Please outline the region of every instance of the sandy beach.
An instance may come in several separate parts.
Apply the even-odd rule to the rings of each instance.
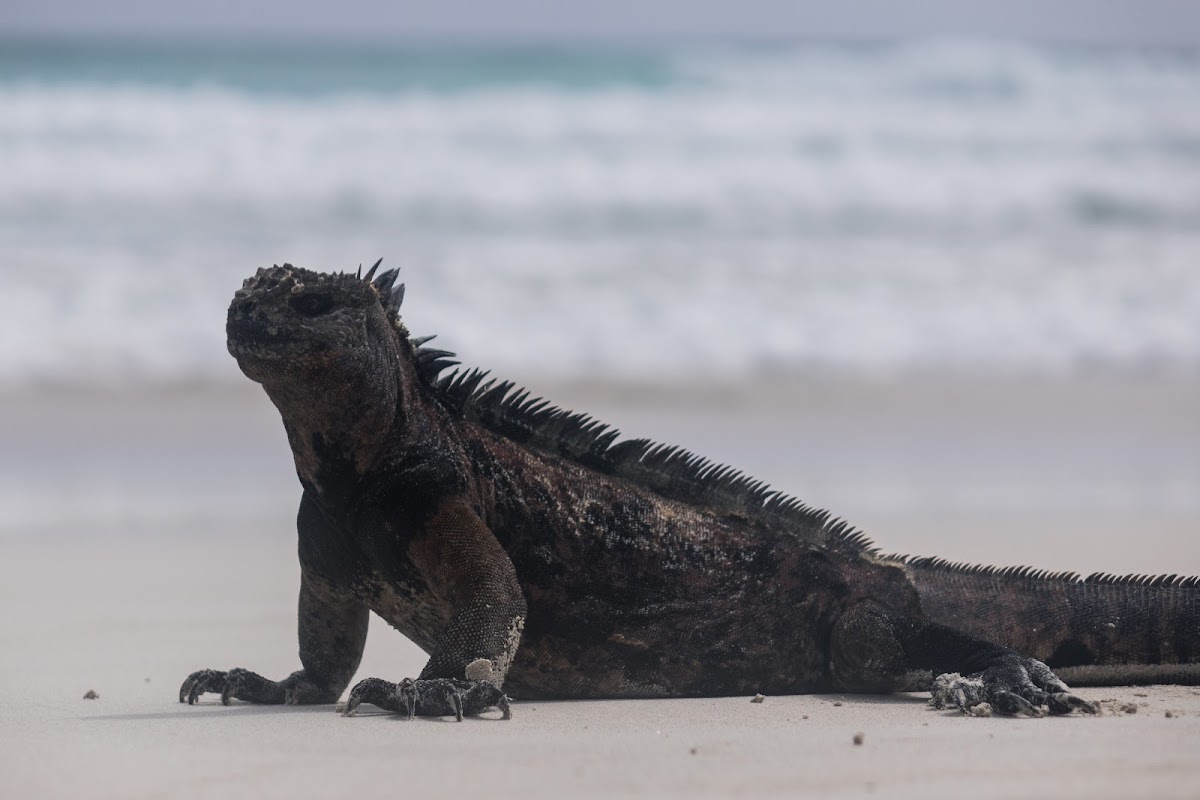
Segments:
[[[176,703],[178,684],[192,669],[244,666],[278,678],[297,668],[294,601],[298,580],[291,523],[298,491],[275,412],[254,386],[238,389],[76,394],[64,390],[0,397],[0,796],[88,798],[394,796],[571,796],[1200,797],[1200,689],[1188,687],[1094,689],[1081,692],[1109,711],[1098,719],[978,720],[929,709],[921,695],[769,697],[760,705],[745,697],[687,700],[516,703],[513,720],[405,721],[367,709],[353,720],[323,708],[222,707],[213,696],[194,709]],[[1111,382],[1042,384],[872,383],[648,392],[577,386],[542,389],[551,397],[617,424],[627,433],[676,442],[738,466],[854,522],[888,550],[937,554],[960,560],[1119,572],[1200,573],[1200,387],[1190,382]],[[374,617],[359,677],[415,675],[424,654]]]

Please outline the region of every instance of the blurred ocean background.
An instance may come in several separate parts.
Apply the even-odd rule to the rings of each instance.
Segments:
[[[1200,73],[1196,48],[1092,47],[958,39],[907,39],[885,44],[438,44],[90,39],[7,39],[0,52],[0,534],[19,535],[270,531],[289,538],[298,489],[278,414],[224,350],[224,310],[241,280],[271,262],[344,270],[384,257],[408,284],[405,320],[463,359],[637,435],[686,446],[848,518],[892,549],[1061,568],[1166,569],[1163,554],[1200,565]]]
[[[45,386],[144,386],[244,382],[224,347],[224,308],[243,278],[272,261],[339,270],[384,257],[409,285],[406,319],[414,333],[435,333],[466,361],[521,380],[658,383],[921,375],[1015,376],[1143,375],[1195,377],[1200,371],[1200,53],[1193,49],[1109,48],[944,40],[873,44],[563,46],[165,43],[13,39],[0,45],[0,391]]]

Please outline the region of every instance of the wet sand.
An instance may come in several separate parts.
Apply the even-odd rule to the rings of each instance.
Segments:
[[[405,721],[374,712],[343,720],[330,709],[221,707],[214,697],[192,709],[174,701],[181,678],[198,667],[245,666],[278,678],[297,668],[294,607],[298,578],[291,524],[298,492],[279,424],[265,398],[252,388],[88,395],[60,391],[0,397],[0,797],[168,797],[449,796],[771,796],[1200,797],[1200,687],[1094,689],[1083,693],[1114,711],[1097,719],[977,720],[927,709],[923,697],[824,696],[645,701],[517,703],[513,720]],[[650,435],[725,460],[854,522],[889,550],[940,554],[962,560],[1123,572],[1200,572],[1200,388],[1191,383],[849,384],[653,392],[563,386],[546,394],[619,425],[628,435]],[[374,617],[360,676],[398,678],[419,672],[424,654]]]

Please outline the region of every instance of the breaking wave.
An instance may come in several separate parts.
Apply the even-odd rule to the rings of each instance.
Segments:
[[[384,256],[409,283],[407,318],[414,332],[435,333],[469,362],[525,379],[727,380],[820,373],[997,372],[1052,374],[1099,370],[1197,373],[1200,364],[1200,59],[1193,52],[1067,51],[982,43],[929,43],[879,47],[706,48],[611,51],[368,51],[96,49],[66,60],[50,46],[6,49],[0,73],[0,385],[241,380],[222,342],[224,307],[244,276],[273,261],[341,269]]]

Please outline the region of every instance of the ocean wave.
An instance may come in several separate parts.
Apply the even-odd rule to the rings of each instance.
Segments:
[[[457,53],[345,56],[270,53],[205,71],[203,53],[142,52],[101,69],[85,58],[52,68],[32,54],[0,63],[0,383],[239,380],[223,348],[223,307],[243,276],[274,260],[341,269],[383,255],[406,269],[414,330],[439,332],[471,362],[524,376],[668,380],[825,372],[1149,370],[1194,373],[1200,362],[1200,61],[1185,52],[1081,51],[943,43],[886,47],[717,48],[628,53]],[[339,67],[319,80],[320,65]]]

